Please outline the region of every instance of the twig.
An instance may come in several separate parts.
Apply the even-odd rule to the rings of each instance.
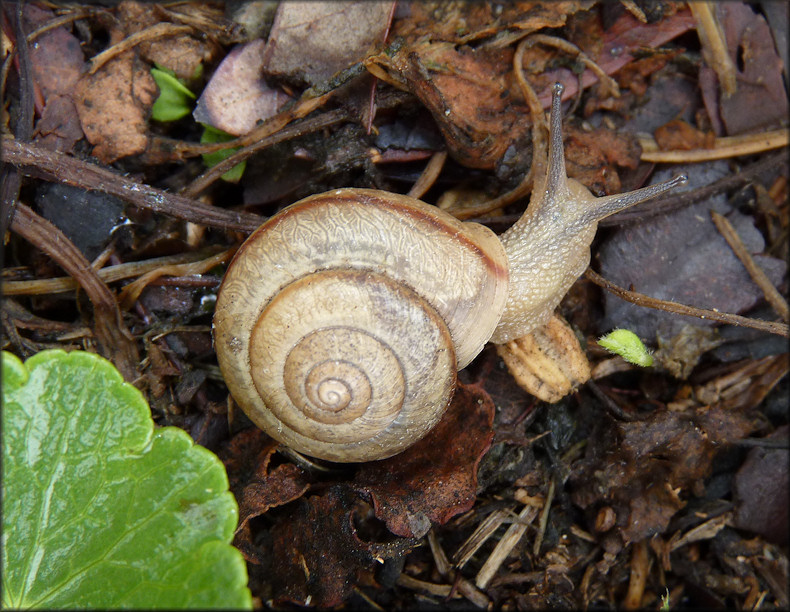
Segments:
[[[475,583],[479,589],[485,589],[488,584],[511,551],[518,543],[526,531],[529,525],[538,514],[538,509],[530,505],[526,505],[518,516],[518,521],[512,524],[498,543],[479,571],[475,579]]]
[[[790,142],[790,130],[784,128],[756,134],[748,134],[739,136],[716,138],[713,147],[706,149],[678,150],[661,151],[655,140],[649,136],[639,136],[639,143],[643,150],[639,158],[643,161],[658,163],[687,163],[707,161],[749,155],[788,146]]]
[[[592,391],[595,396],[601,401],[612,416],[619,420],[630,422],[645,420],[637,416],[629,413],[622,408],[610,397],[591,379],[586,384],[587,388]]]
[[[735,254],[743,264],[754,282],[758,285],[763,292],[766,299],[781,318],[787,323],[790,318],[790,309],[787,302],[778,291],[762,269],[758,266],[728,219],[722,215],[712,210],[711,215],[713,221],[719,231],[728,243]]]
[[[585,273],[586,278],[621,298],[637,305],[682,315],[712,320],[733,325],[747,327],[785,337],[790,337],[790,330],[787,324],[750,318],[728,313],[694,307],[675,302],[662,300],[639,293],[627,290],[607,280],[588,267]]]
[[[193,274],[202,274],[214,267],[229,260],[237,249],[232,248],[200,261],[164,266],[150,271],[123,288],[118,297],[122,310],[129,310],[148,284],[162,276],[185,276]]]
[[[691,543],[707,539],[711,539],[725,527],[732,527],[733,517],[732,512],[726,512],[703,523],[691,529],[685,534],[673,542],[670,548],[671,553],[676,550]]]
[[[181,254],[150,259],[137,262],[130,262],[102,268],[98,268],[95,261],[91,267],[97,270],[97,274],[102,281],[107,283],[139,276],[162,267],[192,262],[210,255],[206,250],[201,252]],[[4,295],[45,295],[72,291],[80,286],[73,277],[56,277],[43,279],[3,282],[2,288]]]
[[[305,120],[298,124],[288,127],[283,127],[244,146],[240,150],[208,169],[189,184],[186,188],[181,191],[182,196],[192,198],[196,197],[225,173],[254,154],[270,146],[307,134],[315,132],[346,119],[348,114],[342,109],[335,109]],[[224,143],[225,148],[232,148],[234,140]],[[275,126],[266,124],[271,132]],[[256,128],[252,133],[257,132],[260,128]],[[248,140],[245,135],[244,140]],[[302,111],[306,111],[305,107]]]
[[[637,6],[634,0],[620,0],[621,4],[626,8],[626,10],[643,23],[648,23],[647,18],[642,9]]]
[[[689,7],[697,23],[697,31],[702,47],[703,56],[706,62],[716,73],[723,92],[727,98],[736,92],[736,72],[734,64],[728,53],[726,40],[721,27],[714,13],[716,3],[708,1],[702,2],[688,2]]]
[[[489,514],[453,555],[453,559],[456,565],[460,570],[473,556],[477,551],[494,533],[505,520],[513,512],[509,509],[502,509],[500,508]]]
[[[555,491],[555,478],[553,475],[549,484],[549,489],[541,513],[539,521],[539,526],[533,546],[533,555],[537,557],[539,554],[545,532],[548,522],[548,518]]]
[[[171,23],[161,22],[129,36],[118,43],[108,48],[92,58],[90,67],[86,74],[92,75],[101,67],[112,59],[141,43],[176,35],[189,33],[193,31],[192,26],[179,25],[175,25]]]
[[[12,221],[11,229],[46,254],[77,280],[94,306],[94,334],[99,344],[102,354],[113,362],[125,379],[129,382],[136,380],[139,375],[137,368],[139,358],[136,345],[123,320],[116,300],[109,288],[99,277],[88,261],[75,245],[54,225],[23,204],[19,203]]]
[[[397,580],[397,584],[406,588],[414,590],[421,590],[435,596],[445,598],[450,596],[452,588],[450,585],[439,584],[431,583],[414,578],[405,573],[401,573]]]
[[[324,104],[335,92],[330,91],[320,96],[312,96],[305,92],[300,99],[292,104],[287,104],[284,110],[264,121],[249,132],[234,139],[222,142],[210,143],[203,143],[191,142],[156,136],[151,137],[143,158],[150,163],[160,163],[164,161],[179,161],[185,158],[222,151],[226,149],[239,148],[253,152],[280,141],[270,141],[256,149],[254,145],[278,133],[290,123],[304,117]],[[223,167],[222,174],[244,159],[234,157],[232,164]]]
[[[457,573],[452,567],[446,555],[439,542],[434,529],[428,532],[427,537],[436,567],[442,577],[453,583],[453,587],[447,597],[450,598],[454,595],[454,589],[479,608],[485,609],[489,606],[490,602],[487,596],[476,588],[471,582]]]
[[[414,198],[419,199],[426,193],[435,182],[443,167],[447,158],[447,151],[436,151],[432,156],[418,179],[412,186],[407,195]]]
[[[134,181],[96,165],[28,143],[23,143],[5,136],[2,142],[4,160],[24,170],[26,174],[33,174],[31,170],[40,171],[53,180],[81,188],[104,192],[115,196],[137,207],[203,225],[225,229],[250,232],[257,228],[265,219],[257,215],[245,212],[236,212],[218,207],[211,206]]]
[[[614,97],[620,97],[619,88],[616,81],[611,77],[594,61],[581,49],[573,43],[558,37],[541,34],[533,34],[523,41],[522,43],[526,42],[528,48],[536,44],[541,44],[553,47],[570,55],[574,55],[584,66],[595,74],[608,94]]]
[[[633,544],[632,551],[630,580],[626,597],[622,607],[627,610],[633,610],[641,608],[649,567],[648,549],[646,540],[642,540]]]
[[[25,34],[22,16],[23,4],[18,2],[13,8],[14,13],[13,26],[17,42],[19,86],[19,99],[17,115],[13,125],[14,131],[21,140],[27,141],[31,139],[33,131],[34,105],[34,84],[27,39]],[[0,187],[0,236],[4,237],[13,217],[18,198],[21,185],[21,177],[18,170],[4,164],[0,173],[2,180]]]

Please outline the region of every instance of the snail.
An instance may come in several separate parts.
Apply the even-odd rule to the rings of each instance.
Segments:
[[[545,323],[572,284],[585,270],[599,219],[657,195],[685,181],[682,177],[624,194],[596,198],[577,181],[566,177],[561,130],[561,84],[553,88],[547,174],[536,178],[529,206],[523,216],[500,237],[482,225],[460,221],[436,207],[406,196],[372,189],[339,189],[305,198],[280,211],[249,236],[230,262],[219,292],[212,328],[219,365],[233,398],[256,425],[283,444],[311,456],[339,462],[366,461],[394,456],[423,437],[439,420],[453,395],[457,371],[467,366],[489,341],[500,344],[525,334]]]

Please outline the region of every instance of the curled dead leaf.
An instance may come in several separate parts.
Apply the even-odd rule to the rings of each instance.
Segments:
[[[590,365],[577,337],[564,319],[555,314],[546,325],[533,331],[527,335],[496,347],[498,353],[521,388],[545,402],[556,403],[590,378]]]

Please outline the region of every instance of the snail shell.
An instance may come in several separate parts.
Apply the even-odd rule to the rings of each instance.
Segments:
[[[255,424],[281,442],[312,456],[338,461],[361,461],[384,458],[398,453],[426,434],[438,422],[452,396],[457,370],[466,366],[482,349],[495,330],[508,297],[508,264],[504,248],[494,233],[479,224],[461,222],[440,210],[407,196],[366,189],[342,189],[306,198],[283,210],[254,232],[238,250],[228,269],[219,294],[214,322],[214,335],[219,364],[232,395]]]

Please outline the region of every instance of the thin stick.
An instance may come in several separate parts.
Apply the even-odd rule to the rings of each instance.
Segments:
[[[96,269],[98,277],[105,283],[136,277],[165,266],[187,263],[201,259],[211,255],[207,250],[203,251],[156,258],[135,262],[130,262],[99,268],[94,261],[90,267]],[[79,283],[72,277],[57,277],[32,280],[3,282],[2,288],[4,295],[46,295],[73,291],[79,287]]]
[[[181,34],[186,34],[192,32],[192,26],[178,25],[162,22],[131,35],[92,58],[90,68],[87,73],[91,75],[112,59],[141,43]]]
[[[574,55],[584,66],[595,74],[609,95],[616,97],[620,96],[619,88],[616,81],[611,77],[594,61],[581,49],[574,44],[561,38],[553,36],[540,34],[534,34],[522,42],[526,42],[528,47],[539,44],[553,47],[570,55]]]
[[[231,148],[234,142],[245,142],[242,148],[230,156],[208,169],[189,184],[186,188],[182,190],[181,195],[193,198],[197,196],[225,173],[254,154],[266,148],[293,138],[314,132],[339,122],[347,118],[347,113],[342,109],[335,109],[305,120],[300,123],[286,128],[287,118],[283,117],[276,123],[271,124],[267,123],[235,141],[224,142],[225,148]],[[307,113],[319,99],[315,99],[304,105],[299,113],[294,114],[292,118],[298,118]],[[258,133],[260,137],[248,143],[249,134]],[[323,100],[328,99],[329,94],[325,94]],[[265,126],[266,132],[261,131]]]
[[[526,531],[529,525],[538,514],[538,509],[530,505],[526,505],[518,516],[518,521],[512,524],[508,529],[503,537],[498,543],[479,571],[475,579],[475,583],[479,589],[485,589],[499,568],[504,562],[507,556],[518,543]]]
[[[137,182],[94,164],[29,143],[24,143],[9,137],[4,137],[2,141],[2,152],[5,161],[21,169],[26,174],[35,174],[29,170],[41,171],[53,180],[84,189],[99,191],[113,195],[137,207],[210,227],[251,232],[264,222],[264,217],[250,213],[233,211],[208,205]]]
[[[682,315],[712,320],[733,325],[747,327],[785,337],[790,337],[790,329],[787,324],[750,318],[728,313],[694,307],[674,302],[657,299],[640,293],[627,290],[607,280],[588,267],[585,273],[586,278],[621,298],[637,305]]]
[[[200,261],[164,266],[146,273],[122,289],[118,297],[118,301],[124,311],[132,307],[146,286],[155,280],[163,276],[179,277],[195,274],[202,274],[214,267],[229,260],[235,252],[237,248],[232,248]]]
[[[419,199],[428,191],[435,182],[441,172],[447,158],[447,151],[439,151],[434,153],[418,179],[413,185],[407,195],[414,198]]]
[[[787,323],[790,318],[790,309],[787,302],[773,284],[762,269],[757,264],[746,248],[736,231],[728,219],[715,211],[711,211],[712,220],[735,254],[743,264],[754,282],[758,285],[763,292],[766,299],[781,318]]]
[[[430,530],[427,536],[436,567],[442,577],[447,580],[453,583],[453,588],[456,588],[458,592],[478,607],[486,609],[490,603],[486,595],[481,592],[468,580],[459,575],[452,567],[436,535],[435,530]],[[452,597],[453,593],[452,589],[448,597]]]
[[[740,136],[716,138],[713,147],[706,149],[678,150],[663,151],[658,149],[658,145],[651,136],[639,136],[639,143],[643,150],[639,158],[643,161],[658,163],[687,163],[707,161],[749,155],[788,146],[790,142],[790,130],[784,128],[756,134],[748,134]]]
[[[736,68],[728,53],[726,40],[721,26],[714,12],[715,3],[708,1],[701,2],[689,2],[689,7],[697,23],[697,32],[701,42],[703,55],[706,62],[716,73],[723,92],[727,98],[736,92]]]
[[[622,607],[627,610],[633,610],[641,608],[649,567],[649,561],[647,543],[645,539],[634,544],[632,548],[631,569],[628,591]]]
[[[626,10],[643,23],[648,23],[647,17],[644,13],[641,8],[639,8],[633,0],[620,0],[622,4]]]
[[[555,491],[555,479],[553,475],[550,481],[549,488],[540,517],[538,530],[533,547],[533,555],[538,556],[548,522],[548,518]]]
[[[486,517],[452,556],[457,568],[461,569],[470,560],[477,551],[494,533],[505,520],[508,516],[512,515],[511,509],[497,509]]]
[[[785,164],[785,156],[781,153],[773,153],[762,157],[757,161],[738,169],[735,173],[729,174],[708,185],[686,192],[659,197],[648,206],[637,206],[620,212],[601,221],[599,226],[618,226],[628,223],[640,222],[648,218],[669,213],[673,211],[710,198],[748,183],[766,170]]]
[[[109,288],[99,277],[88,261],[75,245],[54,225],[23,204],[18,202],[11,225],[11,229],[33,245],[45,253],[78,281],[93,305],[94,309],[94,334],[99,343],[102,354],[113,362],[125,379],[130,382],[138,377],[137,367],[139,358],[136,344],[126,327],[116,300]]]

